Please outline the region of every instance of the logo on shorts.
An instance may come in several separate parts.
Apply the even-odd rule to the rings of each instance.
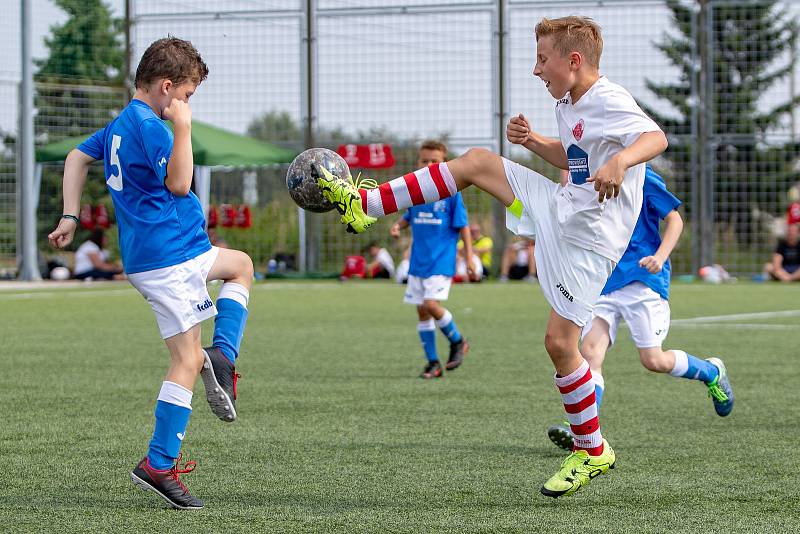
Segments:
[[[584,124],[585,124],[583,119],[580,119],[578,123],[576,124],[572,130],[573,135],[576,140],[580,141],[583,135],[584,131]]]
[[[197,306],[195,307],[201,312],[210,308],[213,306],[213,302],[208,299],[206,299],[204,303],[195,305]]]
[[[564,296],[566,298],[571,302],[574,302],[573,297],[564,286],[560,283],[559,282],[556,286],[557,290],[558,288]]]
[[[656,336],[660,335],[664,330],[662,329],[658,329],[660,330],[656,330],[655,333]]]

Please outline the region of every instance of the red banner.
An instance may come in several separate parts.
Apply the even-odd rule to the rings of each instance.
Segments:
[[[390,145],[378,143],[364,145],[348,144],[339,146],[337,151],[339,155],[343,157],[349,166],[358,168],[371,169],[390,168],[395,165],[395,159]]]

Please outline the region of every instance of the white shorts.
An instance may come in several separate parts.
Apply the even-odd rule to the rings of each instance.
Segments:
[[[197,324],[209,318],[216,316],[217,310],[207,290],[206,279],[219,253],[219,247],[212,247],[210,250],[194,258],[176,265],[127,275],[129,280],[150,304],[156,316],[156,320],[163,339],[185,332]]]
[[[608,323],[611,343],[615,342],[616,334],[621,318],[627,324],[632,339],[637,348],[661,347],[664,340],[668,334],[670,322],[670,309],[668,301],[663,299],[660,295],[644,284],[639,282],[635,282],[599,298],[594,308],[593,319],[597,317]],[[584,327],[582,337],[586,336],[593,326],[591,322]]]
[[[406,289],[404,297],[404,302],[408,304],[422,305],[425,300],[435,300],[442,301],[448,298],[452,280],[450,276],[436,275],[426,278],[409,275]]]
[[[524,209],[521,219],[506,211],[506,227],[515,234],[537,240],[534,252],[539,282],[546,299],[556,313],[582,327],[590,321],[592,309],[615,265],[613,261],[596,253],[576,246],[566,241],[561,237],[555,211],[555,198],[560,186],[533,170],[503,158],[506,176],[516,198],[522,203]]]

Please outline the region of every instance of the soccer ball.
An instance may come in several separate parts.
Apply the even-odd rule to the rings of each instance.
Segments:
[[[50,279],[55,280],[61,281],[66,280],[70,278],[70,272],[68,268],[61,266],[55,266],[50,272]]]
[[[324,198],[318,186],[318,179],[321,175],[318,167],[323,166],[334,175],[344,178],[350,175],[349,167],[343,158],[333,151],[323,148],[313,148],[304,151],[295,158],[288,168],[286,179],[286,184],[290,195],[297,205],[306,210],[318,213],[322,213],[332,210],[335,206]]]

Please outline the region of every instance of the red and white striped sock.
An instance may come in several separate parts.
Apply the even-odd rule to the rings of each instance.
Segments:
[[[600,427],[596,402],[595,387],[590,368],[586,360],[582,360],[580,367],[572,373],[565,377],[554,376],[554,381],[561,394],[562,399],[573,436],[574,450],[586,450],[590,455],[595,456],[602,454],[604,447]]]
[[[378,217],[384,216],[415,205],[421,205],[440,200],[455,195],[458,189],[455,180],[445,162],[426,167],[384,183],[374,189],[359,189],[362,201],[362,208],[367,215]]]

